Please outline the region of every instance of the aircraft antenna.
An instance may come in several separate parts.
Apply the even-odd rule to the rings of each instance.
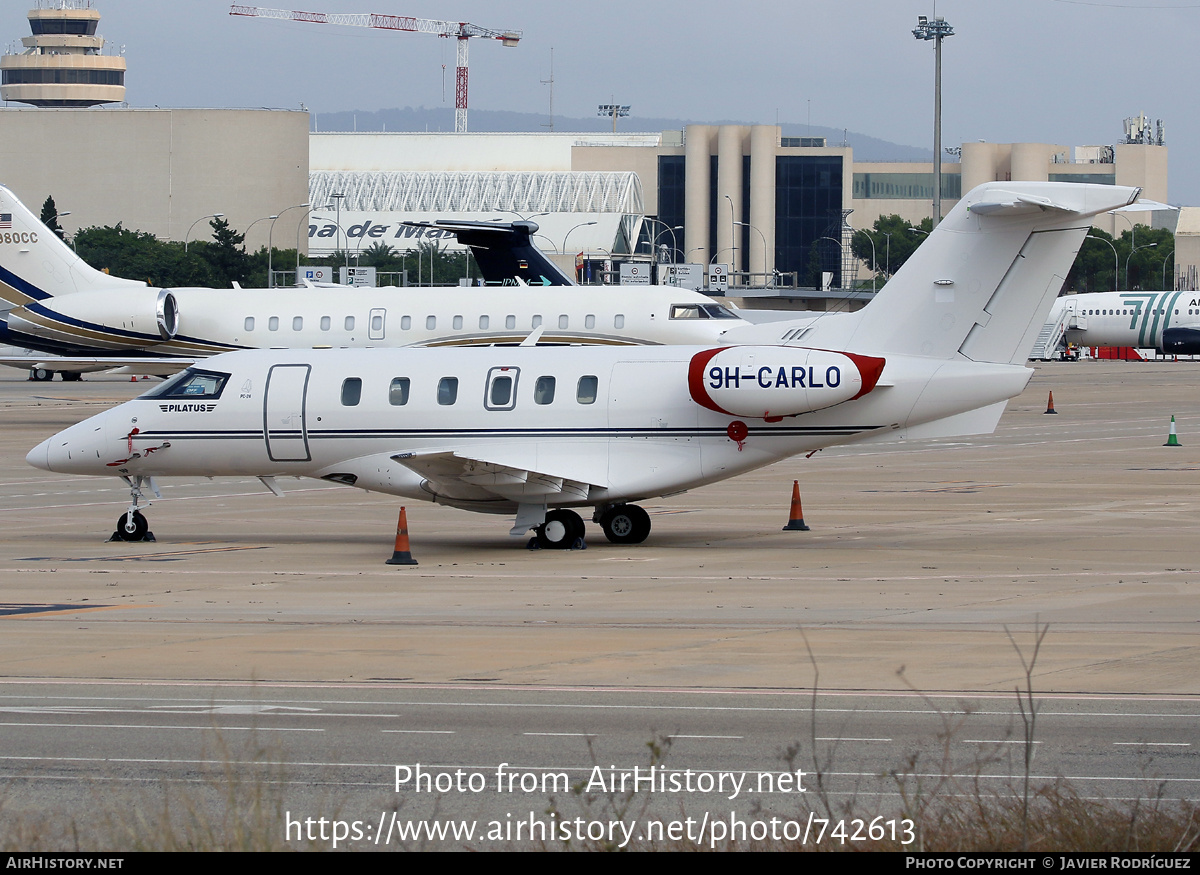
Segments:
[[[513,30],[497,31],[466,22],[452,22],[393,15],[366,13],[337,13],[305,12],[237,5],[232,5],[229,14],[233,16],[253,17],[345,26],[366,27],[385,30],[424,33],[457,40],[456,103],[455,133],[467,132],[468,80],[468,43],[471,38],[486,38],[498,40],[506,47],[516,46],[522,37],[522,32]]]

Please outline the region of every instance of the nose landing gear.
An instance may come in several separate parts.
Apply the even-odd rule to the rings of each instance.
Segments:
[[[139,507],[144,498],[142,490],[143,482],[147,485],[156,498],[161,499],[161,494],[152,477],[137,476],[133,478],[122,474],[122,479],[129,485],[131,500],[129,509],[118,519],[116,528],[108,542],[152,542],[157,539],[149,530],[147,518],[140,512]],[[150,502],[146,499],[145,506],[149,506]]]

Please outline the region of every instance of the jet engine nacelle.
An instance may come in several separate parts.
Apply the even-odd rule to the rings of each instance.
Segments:
[[[97,332],[108,345],[128,339],[128,346],[134,347],[172,340],[178,331],[179,319],[176,298],[168,289],[138,288],[87,291],[51,297],[11,310],[8,319],[12,329],[35,336],[54,339],[62,332],[63,323]]]
[[[856,354],[788,346],[740,346],[711,349],[693,356],[689,368],[689,387],[692,399],[705,408],[730,415],[771,420],[818,410],[861,397],[876,387],[886,359]]]

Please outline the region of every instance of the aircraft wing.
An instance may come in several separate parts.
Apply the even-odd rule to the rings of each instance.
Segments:
[[[455,497],[477,496],[481,493],[520,503],[556,501],[587,500],[591,487],[609,486],[607,446],[600,442],[596,453],[589,448],[574,446],[568,450],[548,442],[540,444],[533,441],[521,447],[478,446],[448,451],[444,449],[397,454],[391,458],[428,480],[440,493]]]
[[[33,353],[21,355],[0,355],[0,364],[20,369],[42,369],[50,371],[89,372],[118,370],[123,373],[166,376],[175,373],[196,363],[196,359],[169,357],[156,358],[142,357],[125,358],[105,356],[97,357],[60,357]]]

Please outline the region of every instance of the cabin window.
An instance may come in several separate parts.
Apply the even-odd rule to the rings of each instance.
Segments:
[[[506,329],[514,329],[516,324],[515,315],[507,315],[505,321],[505,325]]]
[[[547,405],[552,403],[554,399],[556,384],[556,378],[552,376],[541,376],[536,380],[534,391],[534,400],[537,405]]]
[[[401,319],[401,330],[407,331],[411,329],[411,316],[407,315],[403,315]]]
[[[490,322],[488,315],[481,315],[479,318],[479,328],[482,330],[488,330]]]
[[[219,398],[225,384],[230,378],[230,374],[189,368],[168,380],[155,390],[147,394],[152,397],[168,398],[179,397],[194,398],[198,397],[209,398]]]
[[[375,314],[370,317],[370,332],[382,332],[384,323],[383,315]]]
[[[565,314],[559,315],[558,324],[559,329],[567,329],[569,326],[569,316]]]
[[[578,382],[577,389],[577,401],[581,404],[591,404],[595,402],[597,396],[598,378],[593,375],[581,377]]]
[[[244,325],[244,330],[251,333],[254,329],[255,320],[253,316],[249,316],[245,318]]]
[[[455,377],[444,377],[439,381],[437,398],[438,404],[442,406],[449,406],[455,404],[457,399],[458,385],[458,379]]]
[[[344,323],[344,327],[346,331],[353,331],[355,326],[355,317],[351,316],[346,316]]]
[[[322,316],[320,320],[320,331],[329,331],[331,328],[331,316]]]
[[[393,406],[403,406],[408,403],[410,390],[410,378],[398,377],[392,379],[389,389],[389,403]]]
[[[536,329],[542,325],[543,320],[541,315],[534,315],[531,320],[531,328]]]
[[[623,314],[616,314],[614,317],[614,328],[619,329],[624,329],[625,317]]]
[[[452,326],[454,330],[461,330],[463,327],[463,317],[460,315],[455,315],[452,322]]]
[[[299,316],[294,316],[292,322],[292,329],[295,331],[301,331],[303,328],[303,317]]]
[[[355,406],[359,404],[361,398],[362,382],[361,378],[354,377],[345,379],[342,385],[341,396],[341,401],[343,406]]]
[[[270,331],[277,331],[279,327],[279,317],[275,316],[269,317],[268,327]]]
[[[426,326],[427,330],[432,330],[436,329],[436,316],[430,315],[426,317]]]
[[[595,314],[588,314],[585,318],[585,327],[588,329],[594,329],[595,325]]]

